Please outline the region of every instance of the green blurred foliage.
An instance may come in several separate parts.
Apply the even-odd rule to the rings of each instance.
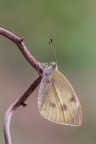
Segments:
[[[29,50],[35,58],[41,62],[48,63],[54,60],[52,50],[48,44],[48,40],[52,37],[56,51],[57,61],[59,69],[68,77],[72,84],[75,88],[78,96],[81,102],[83,109],[83,123],[81,127],[68,127],[54,124],[44,119],[39,115],[37,107],[37,101],[38,89],[28,101],[28,105],[25,110],[24,108],[19,109],[13,117],[11,125],[11,129],[12,139],[13,143],[21,143],[19,144],[31,143],[38,144],[45,143],[64,144],[62,143],[71,144],[96,144],[96,114],[94,114],[95,109],[96,109],[95,105],[96,98],[95,94],[96,80],[96,29],[96,1],[92,0],[59,0],[61,1],[53,0],[29,0],[27,1],[23,0],[19,1],[9,0],[0,0],[0,26],[12,32],[18,36],[24,37],[24,41]],[[18,49],[14,44],[4,37],[0,36],[0,143],[4,143],[2,125],[5,112],[9,106],[18,96],[22,94],[25,89],[30,85],[35,78],[37,74],[24,58]]]

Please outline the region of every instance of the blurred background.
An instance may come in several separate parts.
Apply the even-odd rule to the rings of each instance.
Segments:
[[[26,108],[21,107],[15,112],[12,118],[11,123],[11,130],[12,142],[15,144],[50,144],[48,143],[57,144],[96,144],[96,1],[94,0],[47,0],[20,0],[22,1],[16,0],[17,1],[9,0],[0,0],[0,26],[12,32],[20,37],[24,37],[24,41],[28,49],[37,60],[43,63],[51,63],[54,59],[53,53],[48,43],[49,39],[52,38],[54,43],[54,46],[56,50],[57,60],[58,66],[60,71],[66,76],[73,86],[77,94],[82,106],[83,110],[83,124],[79,127],[72,127],[55,124],[43,118],[38,111],[37,104],[38,87],[26,102],[28,104]],[[9,40],[2,36],[0,36],[0,144],[4,144],[3,131],[3,121],[5,112],[12,103],[15,100],[27,89],[37,76],[37,72],[33,68],[25,59],[21,53],[18,49],[18,47]]]

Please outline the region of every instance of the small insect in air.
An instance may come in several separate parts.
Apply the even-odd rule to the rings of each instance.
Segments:
[[[39,112],[40,112],[42,116],[51,121],[56,123],[61,124],[73,126],[77,126],[81,125],[82,121],[82,109],[78,98],[77,97],[75,92],[71,85],[67,79],[58,69],[56,62],[52,62],[49,67],[48,65],[44,68],[43,77],[41,81],[38,96],[38,106]]]

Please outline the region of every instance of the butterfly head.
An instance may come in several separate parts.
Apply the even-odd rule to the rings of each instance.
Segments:
[[[53,69],[57,69],[57,65],[56,62],[53,61],[50,65]]]
[[[56,62],[53,61],[50,65],[50,66],[47,65],[44,69],[43,76],[51,76],[53,71],[56,69],[57,69],[57,65]]]

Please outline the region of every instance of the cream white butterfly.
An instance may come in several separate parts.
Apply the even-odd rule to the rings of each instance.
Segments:
[[[43,78],[42,78],[39,90],[38,97],[38,108],[42,116],[43,116],[49,120],[59,124],[69,125],[73,126],[77,125],[75,126],[81,125],[82,121],[82,109],[79,101],[74,90],[69,82],[64,75],[60,72],[58,70],[57,66],[55,62],[52,62],[49,67],[47,65],[45,68],[43,74]]]

